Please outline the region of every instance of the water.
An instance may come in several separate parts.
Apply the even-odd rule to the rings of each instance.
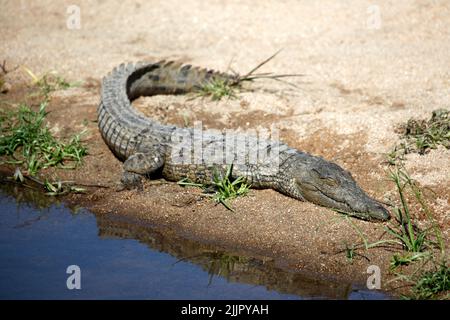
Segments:
[[[300,273],[287,272],[276,267],[271,260],[259,260],[247,257],[237,257],[213,247],[180,237],[167,231],[157,231],[151,226],[138,221],[132,221],[119,215],[108,214],[97,216],[84,209],[74,211],[60,204],[51,203],[51,199],[35,192],[3,186],[0,190],[0,299],[312,299],[385,299],[389,297],[380,292],[364,290],[350,283],[337,283],[314,278]],[[66,272],[68,265],[78,265],[81,271],[81,290],[69,290],[66,283],[69,276]]]

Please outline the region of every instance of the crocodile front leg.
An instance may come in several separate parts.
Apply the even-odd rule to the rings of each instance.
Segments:
[[[142,176],[150,174],[161,168],[164,164],[164,159],[163,155],[158,148],[152,148],[144,152],[139,152],[132,155],[124,162],[123,168],[124,170],[121,181],[121,187],[118,189],[123,189],[142,188]]]

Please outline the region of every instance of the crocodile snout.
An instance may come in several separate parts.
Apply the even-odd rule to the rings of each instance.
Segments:
[[[383,206],[380,204],[376,202],[368,208],[368,215],[369,215],[371,219],[377,220],[386,221],[390,219],[390,214],[388,210]]]
[[[381,204],[377,201],[369,197],[365,196],[363,201],[356,201],[352,203],[354,205],[350,205],[352,211],[356,212],[361,214],[357,215],[364,219],[371,220],[382,221],[386,221],[390,219],[390,214],[388,210]]]

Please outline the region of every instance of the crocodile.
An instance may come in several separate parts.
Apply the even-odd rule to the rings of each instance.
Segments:
[[[184,128],[162,123],[147,117],[132,107],[132,101],[141,96],[149,96],[161,94],[184,94],[196,91],[212,81],[221,81],[232,85],[239,81],[239,74],[230,74],[171,61],[125,63],[113,69],[102,81],[101,98],[97,111],[98,117],[98,124],[102,138],[117,158],[123,161],[123,173],[120,183],[123,188],[142,188],[142,178],[160,176],[169,181],[179,181],[186,178],[196,183],[209,184],[217,174],[223,174],[232,166],[231,178],[235,179],[241,177],[254,188],[271,188],[285,195],[303,201],[308,201],[362,219],[372,221],[384,221],[390,218],[389,211],[378,201],[368,196],[356,182],[350,173],[338,165],[322,158],[290,147],[278,139],[262,138],[253,135],[238,133],[232,133],[215,130],[198,130],[194,127]]]

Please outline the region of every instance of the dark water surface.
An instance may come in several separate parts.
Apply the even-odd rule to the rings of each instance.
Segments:
[[[388,299],[386,295],[380,292],[364,290],[350,283],[336,283],[298,273],[288,272],[276,267],[272,261],[232,255],[211,246],[178,237],[170,232],[157,231],[149,225],[127,219],[117,214],[95,215],[84,209],[74,211],[60,204],[51,203],[51,199],[35,192],[24,192],[16,187],[3,186],[0,190],[0,299],[199,299]],[[68,276],[66,270],[69,265],[78,265],[81,271],[81,290],[69,290],[66,283]]]

